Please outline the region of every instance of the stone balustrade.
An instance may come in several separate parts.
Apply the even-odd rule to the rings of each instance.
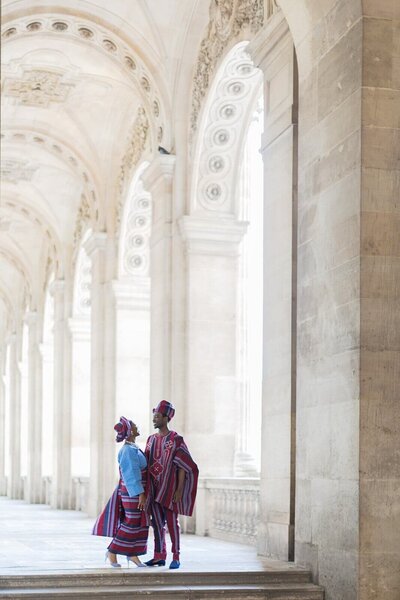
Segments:
[[[228,541],[233,541],[246,544],[256,544],[259,513],[259,496],[260,482],[258,478],[210,478],[199,481],[199,488],[196,506],[196,517],[195,532],[199,535],[206,535]]]

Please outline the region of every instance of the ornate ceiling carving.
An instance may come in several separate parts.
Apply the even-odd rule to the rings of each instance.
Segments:
[[[86,196],[82,194],[81,202],[79,206],[76,221],[73,240],[73,245],[75,249],[78,248],[84,233],[86,229],[90,225],[92,221],[92,217],[89,203]]]
[[[14,97],[17,104],[31,106],[48,107],[50,103],[55,102],[59,103],[65,101],[72,86],[72,83],[63,83],[64,74],[40,69],[25,69],[21,78],[15,78],[7,77],[4,82],[3,87],[3,94],[6,96]]]
[[[3,45],[21,36],[35,36],[41,34],[56,36],[64,36],[84,44],[89,44],[96,47],[117,62],[125,72],[127,78],[134,82],[141,95],[143,105],[147,108],[148,114],[152,116],[152,122],[154,126],[155,136],[160,143],[165,136],[165,115],[157,85],[143,61],[124,41],[106,28],[86,19],[63,14],[51,15],[41,13],[34,17],[27,17],[9,22],[2,28]],[[58,87],[54,77],[49,77],[45,85],[45,90],[55,89],[55,97],[61,97],[69,92],[64,88]],[[40,95],[39,90],[33,90],[37,94],[29,93],[30,101],[41,99],[44,94]],[[51,101],[60,101],[53,98]]]
[[[127,147],[121,163],[120,171],[118,179],[119,201],[117,207],[116,224],[117,231],[119,229],[124,198],[124,192],[126,192],[126,184],[129,184],[134,170],[143,156],[148,142],[149,121],[143,107],[139,107],[137,113],[135,120],[128,135]]]
[[[264,0],[211,0],[210,9],[210,18],[206,34],[201,43],[193,81],[191,121],[191,136],[196,132],[202,102],[208,89],[217,63],[230,42],[243,33],[255,34],[264,24]],[[269,10],[273,10],[273,0],[268,4]]]

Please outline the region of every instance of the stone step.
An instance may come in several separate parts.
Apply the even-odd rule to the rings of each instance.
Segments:
[[[209,572],[195,571],[171,571],[167,569],[156,568],[148,569],[117,569],[105,568],[104,570],[78,571],[2,576],[1,581],[1,588],[6,589],[39,588],[43,589],[50,588],[96,587],[111,585],[121,587],[128,585],[155,586],[167,586],[174,585],[178,586],[201,585],[205,583],[211,586],[222,585],[228,581],[230,585],[253,584],[303,584],[311,582],[311,575],[309,571],[297,568],[273,570],[269,571],[254,570]]]
[[[11,589],[4,591],[0,589],[0,599],[5,600],[68,600],[114,600],[116,596],[120,600],[147,600],[151,598],[158,600],[222,600],[324,600],[323,588],[309,583],[286,584],[280,583],[278,584],[251,584],[199,585],[181,586],[177,585],[163,586],[148,586],[144,588],[140,585],[108,586],[62,588]]]

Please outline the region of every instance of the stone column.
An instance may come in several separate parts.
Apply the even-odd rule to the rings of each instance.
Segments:
[[[247,223],[236,221],[233,217],[185,216],[180,221],[181,232],[186,246],[187,287],[186,294],[187,307],[186,311],[186,396],[187,400],[186,415],[187,437],[190,441],[191,451],[198,461],[202,477],[225,477],[233,475],[233,468],[238,412],[236,370],[236,324],[239,246],[247,227]]]
[[[6,495],[7,491],[7,481],[5,472],[6,460],[6,451],[7,453],[5,438],[5,434],[6,424],[5,420],[6,414],[6,399],[5,378],[6,356],[7,347],[5,343],[0,348],[0,495]]]
[[[141,436],[138,440],[139,444],[145,444],[147,436],[154,431],[150,426],[149,416],[151,413],[149,401],[150,375],[149,371],[150,365],[150,278],[143,276],[132,277],[128,280],[114,281],[112,285],[115,300],[116,320],[116,402],[117,416],[124,415],[134,420],[140,427]]]
[[[173,216],[172,210],[173,180],[174,166],[176,157],[172,155],[158,155],[142,175],[144,187],[152,194],[152,231],[150,243],[151,311],[150,372],[150,397],[152,402],[156,402],[164,398],[173,400],[172,395],[172,372],[173,366],[171,325],[172,313],[172,238]],[[183,422],[183,412],[182,407],[177,407],[177,413],[176,428]]]
[[[20,367],[21,349],[21,336],[19,331],[12,334],[10,340],[10,360],[9,364],[10,370],[10,424],[17,424],[10,432],[9,441],[9,451],[10,461],[9,465],[10,474],[7,486],[8,496],[13,499],[20,499],[22,495],[21,468],[21,430],[20,426],[21,416],[21,371]]]
[[[88,503],[88,511],[91,516],[96,516],[111,494],[116,481],[117,475],[113,426],[116,418],[115,401],[115,391],[116,387],[115,374],[115,309],[111,282],[115,278],[116,260],[115,241],[107,237],[107,233],[93,233],[85,244],[85,249],[92,262],[91,315],[91,382],[90,437],[90,479]]]
[[[294,452],[296,373],[295,342],[296,318],[295,308],[296,296],[296,248],[297,130],[296,117],[294,48],[288,25],[279,12],[248,47],[256,65],[262,69],[265,81],[265,123],[262,144],[262,154],[264,163],[264,297],[263,332],[263,390],[260,508],[260,520],[258,536],[258,551],[270,557],[285,560],[294,560]]]
[[[54,297],[54,344],[53,348],[54,354],[54,378],[53,383],[54,387],[53,438],[52,500],[51,504],[53,508],[70,508],[71,498],[71,347],[68,326],[68,319],[70,314],[71,300],[67,284],[64,280],[55,280],[52,285],[51,292]]]
[[[90,443],[88,437],[88,431],[90,431],[90,384],[91,358],[90,354],[91,344],[90,315],[82,315],[69,319],[69,328],[71,335],[72,367],[71,400],[71,472],[72,476],[89,476],[90,450]]]
[[[25,320],[28,326],[28,430],[26,433],[28,437],[28,454],[27,477],[26,495],[25,499],[30,503],[40,503],[42,499],[42,386],[42,359],[40,351],[40,343],[41,339],[38,312],[28,312]]]

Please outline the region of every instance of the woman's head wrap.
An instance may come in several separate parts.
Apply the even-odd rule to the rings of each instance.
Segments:
[[[114,430],[117,431],[116,441],[121,442],[127,438],[131,435],[132,427],[133,423],[129,420],[122,416],[121,416],[119,422],[114,426]]]
[[[157,413],[156,412],[168,417],[168,421],[172,419],[175,413],[175,409],[172,404],[165,400],[163,400],[154,408],[153,409],[153,413]]]

